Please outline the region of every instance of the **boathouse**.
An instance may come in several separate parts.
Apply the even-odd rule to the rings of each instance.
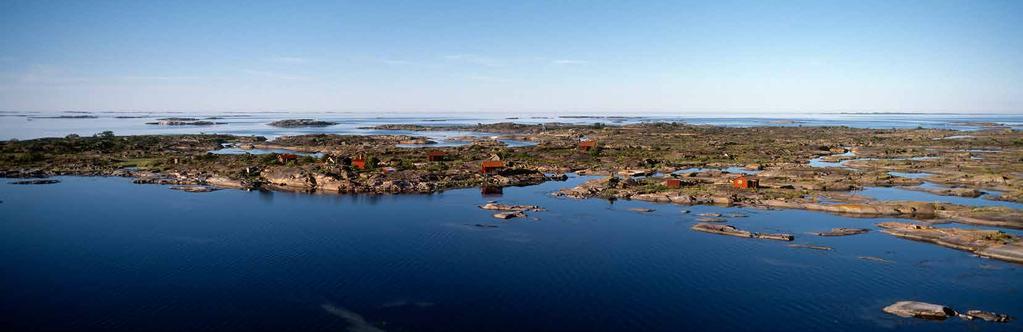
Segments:
[[[296,161],[298,158],[298,156],[294,154],[283,153],[285,154],[279,154],[277,155],[277,159],[281,164],[285,164],[289,161]]]

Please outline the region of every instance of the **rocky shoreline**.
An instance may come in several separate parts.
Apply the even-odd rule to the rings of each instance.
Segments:
[[[16,178],[62,175],[130,176],[137,183],[176,184],[180,190],[202,192],[209,188],[251,189],[343,194],[350,193],[390,194],[434,192],[457,188],[519,186],[566,179],[564,173],[601,176],[575,187],[560,190],[553,195],[574,198],[626,199],[687,205],[714,205],[772,209],[797,209],[867,217],[888,217],[1023,229],[1023,210],[1001,207],[978,207],[936,202],[882,201],[856,196],[854,191],[869,187],[898,187],[944,195],[975,197],[981,191],[997,191],[1001,200],[1015,201],[1023,195],[1023,133],[999,127],[970,132],[969,138],[949,140],[957,131],[933,129],[860,129],[840,127],[769,127],[733,128],[665,123],[650,123],[618,126],[592,125],[502,123],[473,126],[382,125],[375,128],[418,131],[451,130],[493,132],[536,144],[512,148],[493,140],[469,140],[465,145],[436,148],[408,148],[401,145],[425,146],[433,142],[416,135],[304,135],[280,137],[269,141],[262,137],[222,135],[178,135],[116,136],[108,132],[89,137],[69,137],[0,142],[0,176]],[[237,146],[244,150],[296,151],[292,153],[213,154],[226,146]],[[925,181],[949,187],[922,187],[922,178],[893,176],[890,172],[926,173]],[[307,118],[277,123],[284,126],[332,125]],[[753,187],[736,187],[736,181],[745,183],[747,177],[757,179]],[[704,223],[721,223],[725,218],[705,216]],[[808,160],[844,161],[840,164],[814,164]],[[509,218],[522,211],[504,211]]]

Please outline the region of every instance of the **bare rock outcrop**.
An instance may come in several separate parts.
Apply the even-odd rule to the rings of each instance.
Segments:
[[[789,241],[795,240],[793,235],[781,233],[757,233],[739,229],[731,225],[704,223],[698,223],[690,228],[696,231],[747,238],[768,239],[772,240]]]
[[[956,311],[946,306],[922,302],[912,301],[900,301],[883,308],[883,312],[906,318],[917,318],[933,320],[943,320],[957,315]]]
[[[883,228],[882,232],[903,238],[932,243],[947,247],[971,252],[983,256],[1018,263],[1023,263],[1023,242],[1019,237],[996,230],[963,229],[957,228],[939,228],[909,223],[891,222],[884,222],[876,225]]]
[[[861,234],[869,232],[869,229],[851,228],[834,228],[829,231],[821,232],[816,233],[816,235],[821,236],[845,236]]]

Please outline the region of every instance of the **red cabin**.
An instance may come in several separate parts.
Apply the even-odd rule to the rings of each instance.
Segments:
[[[670,178],[665,180],[664,184],[667,188],[676,189],[681,188],[682,184],[681,179]]]
[[[286,154],[278,154],[277,157],[278,161],[283,164],[287,163],[289,161],[296,161],[298,158],[298,156],[294,154],[290,154],[284,153]]]
[[[740,189],[754,189],[759,188],[759,181],[754,178],[744,176],[740,176],[735,178],[731,181],[733,188]]]
[[[483,161],[481,164],[481,174],[490,174],[498,171],[506,167],[503,161]]]
[[[427,157],[428,161],[442,161],[446,159],[447,153],[442,151],[429,151]]]
[[[366,163],[365,159],[361,158],[354,158],[356,159],[352,159],[351,165],[356,168],[362,170],[366,168]]]
[[[582,140],[578,145],[578,149],[581,151],[589,151],[597,147],[597,142],[594,140]]]

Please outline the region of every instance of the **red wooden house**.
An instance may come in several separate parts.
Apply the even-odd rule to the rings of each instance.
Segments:
[[[669,179],[665,179],[664,185],[668,188],[675,189],[681,188],[682,184],[681,180],[680,179],[672,178],[667,178]]]
[[[740,176],[731,180],[733,188],[740,189],[754,189],[759,188],[759,180],[751,177],[744,176]]]
[[[579,142],[578,146],[578,150],[583,151],[589,151],[596,148],[597,144],[597,141],[593,140],[584,140]]]
[[[506,167],[504,161],[483,161],[481,164],[481,174],[491,174],[496,172]]]
[[[447,153],[442,151],[438,151],[434,150],[436,151],[429,151],[427,155],[428,162],[429,161],[442,161],[446,159],[447,155]]]
[[[290,154],[284,153],[286,154],[279,154],[277,155],[277,159],[281,164],[285,164],[289,161],[297,161],[298,157],[298,156],[294,154]]]
[[[363,157],[358,157],[353,159],[352,158],[351,165],[354,167],[358,169],[363,170],[366,168],[366,161]]]

